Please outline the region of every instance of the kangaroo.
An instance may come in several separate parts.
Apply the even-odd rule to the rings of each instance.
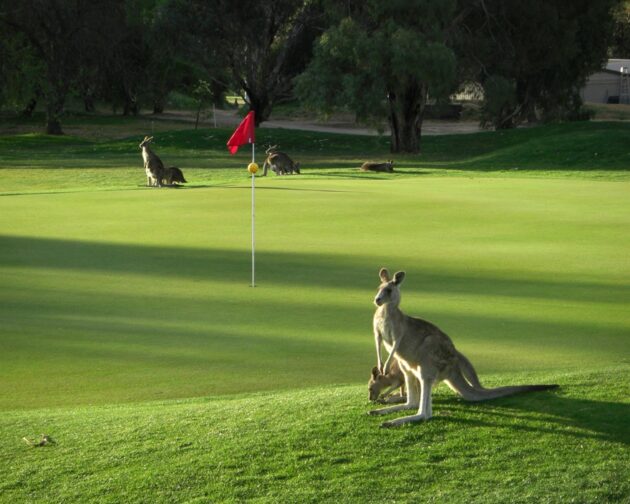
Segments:
[[[401,370],[397,359],[394,359],[388,373],[383,374],[376,365],[372,370],[368,384],[368,397],[370,401],[374,402],[389,403],[387,404],[406,402],[405,387],[405,379],[404,374]],[[388,395],[399,387],[401,393],[397,395]]]
[[[403,417],[381,424],[385,428],[430,419],[432,415],[431,391],[433,386],[443,380],[453,390],[468,401],[482,401],[524,392],[554,389],[559,385],[531,385],[509,386],[487,389],[482,386],[471,363],[464,355],[457,351],[449,336],[432,323],[405,315],[399,308],[400,298],[400,286],[405,277],[405,272],[397,272],[392,279],[387,269],[383,268],[379,273],[381,283],[374,301],[376,308],[373,323],[376,348],[378,369],[387,374],[393,355],[397,358],[404,374],[407,391],[407,402],[403,404],[370,411],[370,415],[382,415],[399,411],[418,409],[417,414]],[[381,349],[382,343],[390,353],[382,368]]]
[[[277,146],[271,146],[266,151],[267,157],[263,165],[263,176],[267,176],[268,166],[278,175],[290,174],[295,173],[300,174],[300,163],[294,163],[292,159],[286,154],[277,150]]]
[[[169,185],[173,185],[175,183],[187,183],[181,170],[177,167],[169,167],[165,169],[162,180],[163,184]]]
[[[149,145],[152,141],[153,137],[145,136],[144,140],[139,144],[139,148],[142,149],[142,155],[144,163],[144,166],[147,178],[147,186],[156,186],[161,187],[164,176],[165,168],[161,160],[155,153],[150,150]]]
[[[360,167],[361,172],[362,171],[385,172],[391,173],[394,171],[393,166],[394,163],[393,160],[388,160],[390,161],[384,163],[366,162]]]

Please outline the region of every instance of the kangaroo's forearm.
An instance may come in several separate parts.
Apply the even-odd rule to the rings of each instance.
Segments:
[[[382,371],[382,357],[381,353],[382,339],[381,335],[379,333],[375,333],[375,343],[376,347],[377,363],[377,368]]]
[[[386,374],[389,372],[389,367],[392,359],[399,346],[400,340],[396,340],[390,352],[386,361],[383,369],[383,373]]]

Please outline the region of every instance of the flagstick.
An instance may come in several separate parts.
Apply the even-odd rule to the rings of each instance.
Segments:
[[[241,122],[227,142],[228,149],[232,155],[235,154],[239,147],[246,144],[252,144],[252,161],[247,168],[252,176],[252,255],[252,276],[251,287],[255,287],[255,195],[255,174],[258,168],[255,162],[255,114],[252,109]]]
[[[251,173],[252,180],[252,243],[252,278],[251,287],[255,287],[255,173]],[[255,161],[255,145],[256,144],[252,143],[252,163],[256,162]]]

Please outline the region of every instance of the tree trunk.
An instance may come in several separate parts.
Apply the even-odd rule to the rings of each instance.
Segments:
[[[210,88],[212,95],[212,101],[216,108],[223,109],[225,102],[225,96],[227,89],[224,83],[214,80],[210,80]]]
[[[54,54],[48,58],[47,67],[47,85],[44,94],[46,105],[46,133],[52,135],[62,135],[61,118],[65,105],[65,101],[69,88],[69,82],[65,75],[62,59]]]
[[[37,105],[37,98],[33,97],[29,101],[22,111],[21,113],[22,117],[31,118]]]
[[[424,111],[426,103],[427,91],[426,85],[422,84],[411,84],[404,89],[398,92],[390,92],[388,95],[388,101],[390,109],[390,113],[388,119],[391,132],[391,142],[390,149],[392,153],[419,153],[421,144],[421,131]]]
[[[247,90],[247,95],[249,102],[249,109],[255,111],[255,125],[257,128],[260,124],[268,119],[272,110],[272,105],[269,98],[266,94],[262,93],[259,95],[253,93]]]
[[[46,128],[46,133],[52,135],[63,135],[60,118],[65,104],[65,94],[60,91],[52,91],[48,97],[47,95],[46,114],[47,123]]]
[[[126,96],[123,108],[123,115],[128,116],[132,114],[135,116],[139,114],[139,109],[138,104],[134,97],[130,96]]]
[[[200,99],[198,103],[197,112],[196,111],[195,130],[199,129],[198,128],[199,121],[200,119],[200,115],[203,103],[203,100]]]
[[[166,97],[162,96],[159,96],[154,98],[153,107],[153,114],[161,114],[164,112]]]
[[[88,113],[92,113],[95,112],[95,108],[94,99],[93,95],[90,93],[86,93],[83,98],[84,106],[84,111]]]

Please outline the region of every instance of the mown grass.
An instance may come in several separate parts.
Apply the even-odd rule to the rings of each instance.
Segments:
[[[630,467],[627,422],[630,410],[628,381],[618,379],[627,374],[628,365],[595,372],[514,373],[510,381],[559,382],[562,388],[555,392],[533,393],[480,404],[465,403],[441,386],[434,395],[434,419],[421,425],[385,430],[378,427],[382,419],[365,415],[371,407],[366,401],[364,386],[308,388],[287,392],[99,407],[5,412],[0,423],[1,437],[0,500],[4,502],[314,502],[568,503],[625,502],[630,496]],[[57,444],[39,448],[31,448],[19,438],[37,439],[42,431],[52,436]],[[505,382],[494,378],[487,383]]]
[[[627,420],[629,384],[630,206],[623,124],[594,123],[425,139],[423,155],[396,157],[397,174],[361,174],[355,169],[363,159],[388,157],[385,139],[260,129],[258,142],[279,144],[305,165],[304,175],[257,179],[257,288],[250,287],[250,182],[244,168],[250,158],[246,147],[232,158],[224,150],[228,130],[168,131],[156,136],[156,150],[166,163],[180,165],[191,183],[180,189],[145,189],[136,135],[123,138],[0,136],[0,411],[0,502],[427,502],[620,502],[630,499]],[[558,382],[561,390],[476,405],[462,403],[443,388],[438,389],[433,422],[384,432],[378,419],[368,417],[364,382],[375,359],[371,332],[372,300],[380,266],[407,270],[402,309],[433,321],[449,333],[489,385],[531,382]],[[20,439],[44,432],[58,441],[53,447],[31,448]]]
[[[0,408],[29,408],[42,404],[93,404],[363,381],[374,359],[371,331],[372,302],[380,266],[408,270],[402,308],[442,326],[483,372],[535,369],[602,367],[628,353],[629,243],[628,182],[575,180],[438,177],[430,176],[395,180],[265,179],[257,188],[257,288],[250,285],[250,190],[247,184],[174,190],[85,191],[0,197],[2,355]],[[238,379],[215,379],[238,373]],[[242,359],[252,361],[241,370]]]
[[[258,159],[262,165],[265,145],[277,144],[301,163],[306,176],[364,177],[390,178],[421,174],[512,174],[520,176],[550,176],[628,179],[630,155],[626,147],[630,124],[616,122],[584,122],[498,132],[486,132],[474,134],[424,137],[421,155],[392,155],[388,152],[389,138],[274,129],[259,129],[257,133]],[[0,136],[0,168],[79,169],[98,177],[94,169],[124,169],[128,172],[115,171],[109,174],[120,188],[120,175],[127,179],[133,172],[140,185],[144,181],[138,144],[146,132],[141,127],[147,122],[137,119],[133,123],[139,134],[120,139],[117,134],[98,140],[73,136],[56,137],[34,134]],[[229,156],[224,143],[232,131],[221,128],[197,130],[184,129],[156,132],[154,148],[167,165],[176,165],[194,174],[193,183],[242,179],[245,173],[243,169],[251,155],[249,147],[243,147],[237,156]],[[399,173],[392,175],[359,175],[356,170],[364,160],[393,158]],[[11,172],[3,172],[6,192],[16,183]],[[133,130],[128,126],[118,128],[127,133]]]

